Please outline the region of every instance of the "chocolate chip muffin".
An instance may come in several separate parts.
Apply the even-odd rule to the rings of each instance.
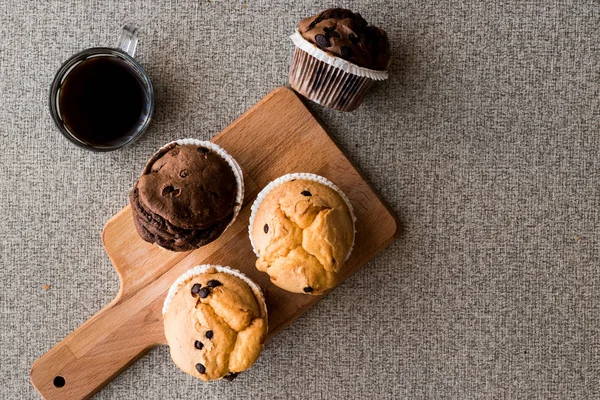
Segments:
[[[243,199],[243,182],[239,165],[223,149],[211,142],[205,142],[190,139],[170,143],[161,149],[151,158],[130,194],[130,200],[135,226],[142,239],[173,251],[189,251],[207,244],[218,238],[237,216]]]
[[[288,291],[297,293],[320,294],[338,284],[338,276],[351,252],[354,241],[354,218],[351,206],[346,196],[334,185],[323,177],[311,174],[290,174],[273,181],[260,193],[252,207],[249,231],[252,245],[258,257],[256,264],[257,269],[267,273],[274,284]]]
[[[221,379],[232,380],[241,372],[251,367],[261,353],[268,332],[267,310],[263,295],[259,287],[243,274],[227,267],[204,265],[193,268],[184,274],[171,286],[163,306],[163,314],[165,334],[173,361],[184,372],[205,381]]]
[[[352,111],[358,107],[375,81],[387,79],[387,71],[390,61],[390,45],[386,32],[379,28],[369,25],[361,15],[346,9],[336,8],[326,10],[316,15],[300,21],[297,31],[291,38],[296,46],[290,70],[289,81],[292,88],[309,99],[330,108],[343,111]]]
[[[369,26],[366,20],[359,14],[346,9],[338,8],[326,10],[315,16],[303,19],[299,24],[298,30],[303,37],[323,50],[365,68],[380,70],[387,70],[390,59],[390,47],[386,32],[380,28]]]

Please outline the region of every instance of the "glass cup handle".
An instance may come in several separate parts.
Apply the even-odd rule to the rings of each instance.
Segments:
[[[132,57],[134,57],[138,41],[137,33],[138,29],[132,25],[128,24],[123,27],[122,31],[117,44],[117,47],[121,50],[125,52]]]

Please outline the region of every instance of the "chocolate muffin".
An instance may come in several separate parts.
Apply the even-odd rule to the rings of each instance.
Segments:
[[[211,142],[202,142],[189,139],[171,143],[159,150],[149,161],[130,194],[130,198],[135,226],[141,238],[150,243],[155,243],[164,248],[174,251],[189,251],[207,244],[218,238],[237,216],[243,199],[243,182],[239,166],[223,149]]]
[[[359,14],[346,9],[338,8],[326,10],[315,16],[303,19],[299,24],[299,32],[307,40],[325,51],[362,67],[378,70],[387,70],[390,59],[390,47],[386,32],[380,28],[369,26],[366,20]]]
[[[375,81],[387,79],[387,71],[390,61],[390,45],[386,32],[382,29],[369,25],[361,15],[346,9],[336,8],[326,10],[316,15],[300,21],[297,31],[291,38],[296,46],[289,75],[289,82],[292,88],[309,99],[327,107],[342,111],[352,111],[358,107]]]

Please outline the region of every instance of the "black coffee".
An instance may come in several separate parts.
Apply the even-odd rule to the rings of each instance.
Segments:
[[[130,137],[136,133],[136,129],[143,123],[148,101],[144,86],[132,66],[117,57],[101,56],[82,61],[67,76],[62,85],[58,101],[62,118],[65,126],[77,138],[88,145],[97,146],[107,145],[112,146],[122,144],[129,141]]]

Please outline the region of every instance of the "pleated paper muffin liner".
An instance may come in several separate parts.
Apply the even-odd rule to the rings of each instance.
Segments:
[[[301,34],[297,31],[290,37],[296,46],[292,59],[289,75],[289,83],[292,88],[309,99],[324,106],[341,111],[351,111],[356,109],[362,102],[375,81],[388,79],[388,71],[380,71],[362,67],[338,57],[333,56],[322,50],[312,43],[303,38]]]
[[[290,173],[282,176],[272,181],[259,192],[251,207],[251,215],[249,221],[249,226],[248,231],[251,244],[256,257],[260,257],[257,249],[253,241],[252,232],[256,214],[262,203],[271,191],[286,182],[293,180],[304,180],[313,181],[324,185],[336,191],[342,198],[346,204],[351,216],[353,227],[352,243],[346,257],[345,261],[350,257],[355,243],[356,229],[355,225],[356,219],[351,202],[350,201],[343,191],[330,181],[322,176],[310,173]]]
[[[223,148],[212,142],[208,141],[203,141],[191,138],[172,141],[168,143],[160,148],[149,160],[146,164],[143,171],[147,171],[156,160],[155,158],[174,144],[181,145],[192,145],[205,147],[210,150],[216,153],[227,162],[234,174],[236,181],[237,189],[232,219],[223,231],[221,235],[234,223],[241,209],[243,204],[245,188],[242,169],[234,158],[226,152]]]
[[[202,264],[192,268],[183,274],[172,284],[164,301],[162,312],[163,316],[166,314],[173,299],[181,287],[182,288],[191,278],[204,274],[208,270],[212,268],[216,269],[217,272],[230,274],[244,281],[251,289],[256,298],[259,302],[264,313],[265,322],[267,322],[267,308],[264,296],[260,287],[240,271],[226,266],[206,264]]]

